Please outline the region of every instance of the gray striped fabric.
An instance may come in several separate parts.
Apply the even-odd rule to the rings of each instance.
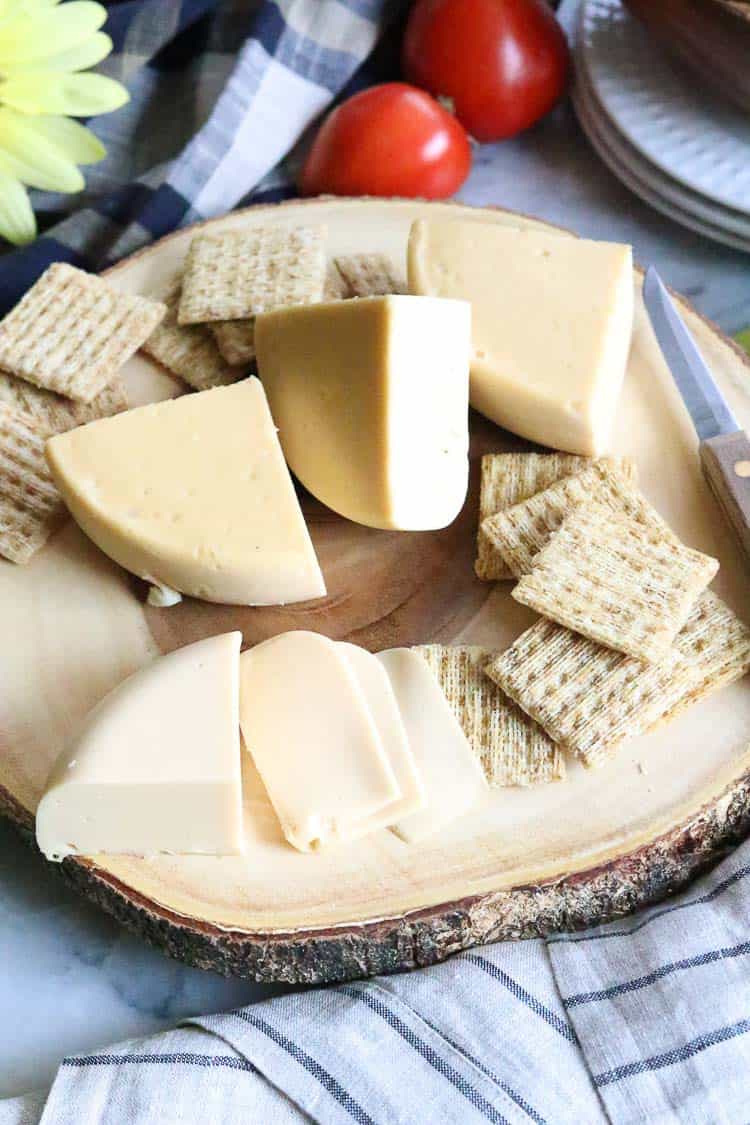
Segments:
[[[64,1061],[45,1103],[37,1096],[0,1102],[1,1125],[142,1125],[207,1122],[218,1125],[312,1121],[325,1125],[474,1125],[482,1122],[589,1125],[600,1122],[696,1125],[742,1125],[750,1116],[750,846],[746,844],[683,895],[617,923],[575,934],[469,950],[442,965],[394,977],[290,994],[234,1012],[192,1020],[177,1030]]]

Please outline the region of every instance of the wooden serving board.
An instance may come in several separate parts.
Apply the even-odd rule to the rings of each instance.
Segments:
[[[247,754],[245,759],[247,855],[243,856],[67,859],[62,869],[67,879],[140,934],[194,965],[264,980],[330,981],[429,964],[470,945],[601,922],[671,892],[750,827],[750,678],[692,709],[672,724],[625,746],[608,766],[591,772],[571,763],[567,781],[529,789],[500,789],[434,839],[409,847],[388,831],[318,855],[303,855],[286,844]],[[452,527],[437,533],[384,532],[352,525],[307,499],[304,505],[328,585],[327,599],[301,606],[250,609],[219,607],[192,601],[162,611],[144,606],[145,587],[100,554],[71,521],[25,569],[0,562],[0,807],[28,835],[50,765],[87,710],[125,676],[163,652],[208,635],[239,627],[246,647],[285,629],[306,628],[376,649],[430,641],[506,647],[534,618],[510,598],[509,586],[481,584],[473,575],[479,456],[485,451],[523,448],[519,441],[478,416],[472,417],[472,486],[464,511]],[[747,605],[748,576],[699,471],[696,436],[651,335],[639,300],[634,342],[619,414],[614,452],[635,457],[646,494],[687,543],[720,557],[722,566],[714,588],[741,614]],[[326,222],[332,253],[383,251],[402,262],[410,223],[418,215],[469,217],[495,223],[544,225],[514,214],[455,205],[392,201],[324,200],[250,209],[209,224],[217,229],[269,223]],[[747,358],[685,304],[689,324],[741,424],[750,429],[750,385]],[[185,229],[111,269],[109,281],[128,291],[148,293],[179,266],[193,235]],[[172,380],[139,356],[125,369],[133,403],[176,393]]]

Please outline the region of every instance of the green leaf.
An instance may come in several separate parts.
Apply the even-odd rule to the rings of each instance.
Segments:
[[[15,245],[23,245],[32,241],[36,236],[37,231],[35,218],[26,189],[17,179],[0,171],[0,235]]]
[[[102,160],[106,155],[106,148],[95,134],[87,127],[68,117],[55,115],[35,115],[24,118],[24,127],[55,147],[61,155],[76,164],[93,164]]]
[[[747,328],[736,335],[735,338],[738,344],[750,354],[750,328]]]
[[[46,57],[42,60],[37,59],[8,62],[5,67],[6,76],[33,71],[43,75],[52,72],[73,72],[85,70],[96,65],[110,54],[113,44],[109,36],[102,32],[98,32],[77,46]]]
[[[106,19],[106,10],[102,5],[91,0],[71,0],[55,7],[25,9],[22,5],[17,14],[0,23],[0,71],[7,72],[8,67],[32,60],[40,60],[78,46],[100,29]]]
[[[129,94],[121,84],[105,76],[97,74],[40,74],[36,72],[24,72],[16,74],[0,84],[0,101],[27,114],[61,114],[75,116],[92,116],[113,111],[129,101]]]
[[[41,135],[28,128],[28,119],[3,106],[0,110],[0,170],[30,186],[44,190],[72,193],[83,190],[85,180],[73,161],[67,158],[60,150]]]

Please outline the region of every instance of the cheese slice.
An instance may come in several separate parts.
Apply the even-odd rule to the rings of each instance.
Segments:
[[[148,582],[209,601],[239,604],[281,604],[324,596],[324,582],[283,456],[261,383],[254,377],[235,384],[141,407],[52,438],[45,449],[54,480],[77,523],[107,555]]]
[[[354,673],[378,732],[387,758],[392,769],[402,795],[385,808],[381,818],[383,827],[387,827],[399,820],[423,808],[425,804],[425,793],[389,677],[382,663],[373,654],[356,645],[340,642],[337,647],[344,655]]]
[[[305,631],[292,631],[275,637],[244,652],[240,662],[240,723],[245,746],[252,756],[289,843],[302,851],[311,851],[327,845],[356,838],[382,825],[382,813],[402,795],[363,693],[347,659],[334,642],[318,634]]]
[[[241,633],[233,632],[196,642],[155,661],[114,689],[87,717],[79,734],[55,763],[36,814],[37,845],[49,859],[58,861],[70,854],[123,853],[147,856],[158,853],[236,854],[243,850],[241,770],[239,736],[239,658]]]
[[[596,457],[607,452],[628,356],[633,324],[633,285],[632,254],[630,246],[585,240],[530,228],[521,229],[474,221],[417,220],[412,226],[408,251],[409,286],[413,292],[439,297],[465,298],[472,306],[471,404],[500,425],[530,440],[569,452]]]
[[[422,810],[405,817],[393,825],[394,831],[406,842],[417,842],[437,832],[446,824],[465,813],[487,790],[487,784],[480,762],[472,749],[437,680],[422,657],[410,649],[396,648],[377,654],[390,679],[410,745],[425,791],[425,805]]]
[[[440,528],[452,522],[464,504],[468,479],[468,381],[470,338],[470,308],[465,302],[430,300],[401,295],[377,297],[283,309],[257,316],[255,334],[257,361],[288,464],[306,488],[331,509],[354,521],[373,527],[415,530]]]

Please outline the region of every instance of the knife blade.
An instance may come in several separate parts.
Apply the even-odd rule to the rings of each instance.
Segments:
[[[659,345],[699,437],[699,455],[705,477],[727,521],[735,532],[746,555],[750,560],[750,442],[720,391],[691,334],[654,267],[649,267],[643,287],[643,298]]]
[[[711,373],[702,357],[694,340],[655,268],[651,266],[647,271],[643,289],[643,297],[659,345],[699,437],[703,441],[721,434],[735,433],[741,428],[717,386]]]

